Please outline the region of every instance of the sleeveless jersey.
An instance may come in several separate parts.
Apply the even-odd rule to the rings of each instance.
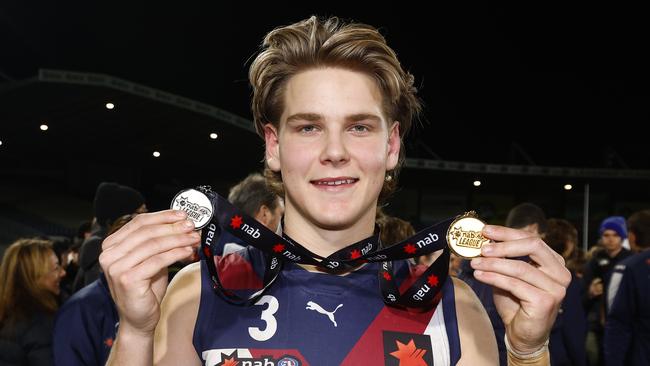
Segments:
[[[193,339],[194,346],[204,365],[258,366],[351,365],[393,365],[398,366],[455,365],[460,357],[460,343],[457,326],[453,284],[450,278],[443,286],[440,300],[435,308],[425,312],[415,312],[388,307],[383,303],[379,290],[378,263],[370,263],[344,276],[312,272],[288,262],[276,281],[254,306],[244,307],[227,303],[213,291],[206,263],[201,260],[201,299]],[[260,288],[261,282],[255,270],[262,259],[260,252],[250,247],[219,259],[220,278],[230,282],[228,287],[251,288]],[[395,274],[402,282],[407,281],[413,272],[406,261],[396,261]]]

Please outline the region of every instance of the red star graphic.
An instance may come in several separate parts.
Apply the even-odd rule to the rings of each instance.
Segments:
[[[432,274],[433,275],[428,276],[427,279],[428,284],[434,287],[438,285],[439,281],[437,276]]]
[[[234,229],[239,229],[241,226],[243,222],[242,219],[242,217],[238,215],[235,215],[235,216],[231,218],[231,221],[230,226]]]
[[[396,343],[398,350],[389,354],[396,358],[400,361],[398,366],[427,366],[426,362],[423,357],[427,351],[424,349],[418,349],[415,344],[412,338],[406,345],[397,340]]]
[[[225,358],[221,364],[223,366],[237,366],[239,363],[239,361],[237,361],[234,355],[228,358],[223,357]]]
[[[206,258],[210,258],[211,256],[211,255],[210,251],[208,247],[203,247],[203,251]]]
[[[417,250],[415,246],[411,243],[407,243],[404,248],[404,251],[408,254],[414,254],[416,251]]]
[[[392,277],[391,276],[388,272],[383,272],[382,274],[385,280],[390,281]]]
[[[277,253],[282,253],[280,252],[284,251],[285,246],[282,244],[279,243],[273,246],[273,251]]]
[[[351,259],[356,259],[360,257],[361,255],[360,251],[357,249],[355,249],[351,251],[350,256]]]
[[[108,347],[112,347],[113,343],[114,342],[112,338],[108,338],[104,340],[104,344]]]

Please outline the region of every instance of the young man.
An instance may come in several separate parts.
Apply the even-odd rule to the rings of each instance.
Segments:
[[[587,349],[589,357],[593,364],[603,365],[603,340],[605,315],[608,309],[605,300],[608,296],[608,287],[613,270],[618,263],[631,255],[631,252],[623,247],[623,241],[627,236],[625,219],[620,216],[612,216],[604,219],[599,227],[600,239],[602,249],[596,251],[584,268],[583,282],[586,289],[583,299],[583,305],[587,314],[589,328],[587,342]]]
[[[493,365],[498,361],[496,347],[489,321],[470,288],[452,279],[440,285],[442,297],[436,308],[417,313],[385,306],[379,293],[378,263],[368,263],[342,275],[329,274],[287,263],[276,281],[254,307],[236,307],[213,294],[205,263],[182,270],[167,291],[164,267],[190,252],[200,239],[183,212],[165,211],[140,216],[105,241],[101,260],[120,313],[120,330],[108,363],[114,365],[144,365],[255,364],[313,365],[366,364],[452,364]],[[282,190],[285,203],[283,234],[317,255],[325,257],[373,235],[378,201],[394,186],[402,155],[401,140],[419,109],[412,76],[405,72],[379,32],[368,25],[344,24],[335,18],[322,20],[315,17],[273,31],[266,36],[263,49],[251,66],[250,79],[253,89],[253,112],[257,130],[265,137],[267,176],[273,186]],[[487,225],[482,234],[502,243],[484,246],[482,258],[473,260],[476,278],[511,293],[495,300],[505,323],[513,363],[548,364],[547,339],[570,277],[560,258],[538,238],[522,231]],[[504,258],[529,255],[536,265]],[[395,266],[404,269],[407,261],[396,261]],[[397,271],[406,280],[408,270]]]
[[[643,210],[630,215],[628,222],[628,232],[631,249],[638,253],[623,260],[616,265],[609,286],[608,297],[609,307],[604,335],[604,352],[606,365],[630,365],[637,366],[650,364],[650,219],[650,210]]]

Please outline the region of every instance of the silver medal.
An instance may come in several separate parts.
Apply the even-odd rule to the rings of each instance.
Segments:
[[[187,213],[187,217],[194,222],[196,231],[204,227],[211,221],[213,214],[212,204],[209,198],[203,193],[194,189],[188,189],[180,192],[173,198],[171,205],[171,209],[177,210],[181,210]]]

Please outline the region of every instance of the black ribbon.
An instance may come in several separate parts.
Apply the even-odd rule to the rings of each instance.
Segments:
[[[312,252],[286,235],[280,236],[241,211],[208,187],[202,186],[196,189],[205,194],[212,203],[214,213],[210,223],[202,231],[202,247],[215,291],[226,301],[232,304],[248,306],[254,304],[273,283],[281,271],[285,261],[313,265],[326,272],[339,273],[351,270],[367,262],[382,262],[378,275],[383,300],[387,305],[400,308],[426,308],[435,303],[437,295],[447,279],[450,254],[446,238],[447,229],[455,218],[450,218],[427,228],[407,239],[384,248],[380,248],[379,230],[375,230],[375,234],[365,239],[350,245],[324,258]],[[218,242],[222,230],[226,230],[245,243],[262,251],[267,257],[262,289],[249,296],[241,297],[223,287],[215,262],[212,246]],[[443,253],[402,293],[398,289],[393,268],[393,261],[412,258],[429,254],[442,249]]]

